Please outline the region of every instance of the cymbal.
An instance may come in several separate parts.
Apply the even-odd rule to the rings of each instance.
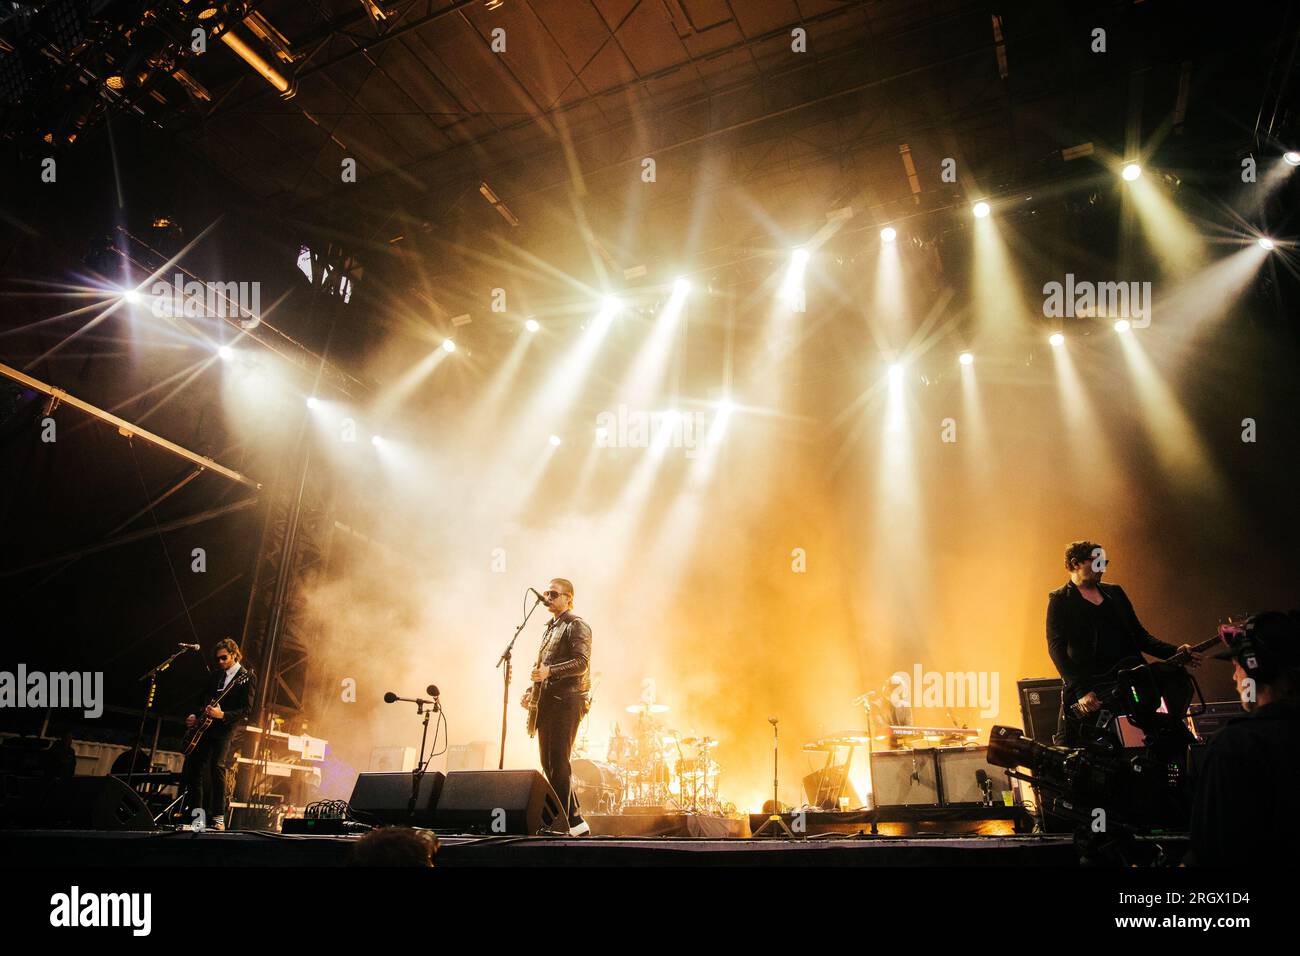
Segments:
[[[665,704],[643,704],[629,705],[625,708],[626,712],[634,714],[658,714],[668,712],[670,708]]]

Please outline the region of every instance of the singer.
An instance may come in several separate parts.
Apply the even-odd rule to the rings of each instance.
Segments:
[[[245,673],[245,679],[237,681],[243,668],[238,644],[232,638],[224,638],[215,644],[212,651],[217,668],[210,674],[198,713],[190,713],[186,719],[186,728],[194,728],[200,712],[214,721],[193,752],[186,758],[182,774],[187,795],[186,806],[190,809],[200,808],[205,812],[205,828],[219,831],[225,829],[225,813],[234,789],[232,750],[243,724],[250,716],[254,700],[251,672]]]
[[[580,836],[590,833],[589,825],[582,818],[572,787],[571,755],[580,722],[590,708],[590,659],[592,643],[591,628],[573,612],[574,597],[573,586],[569,580],[558,578],[551,580],[541,599],[553,616],[547,625],[538,659],[540,664],[530,674],[535,686],[528,693],[538,693],[537,733],[543,770],[565,811],[571,835]],[[530,698],[525,694],[525,707]]]

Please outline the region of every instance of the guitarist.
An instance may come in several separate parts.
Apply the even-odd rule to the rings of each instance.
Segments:
[[[525,694],[524,703],[528,707],[532,693],[538,693],[537,728],[540,756],[544,772],[566,813],[570,835],[579,836],[590,833],[589,825],[582,819],[572,787],[571,753],[580,723],[590,705],[590,662],[592,635],[590,627],[573,612],[573,585],[568,579],[552,579],[542,598],[553,615],[546,628],[537,666],[530,675],[535,687]]]
[[[233,792],[234,778],[231,751],[239,727],[250,718],[254,694],[251,673],[242,666],[239,646],[233,639],[225,638],[214,644],[213,653],[218,668],[210,674],[199,712],[187,715],[186,726],[191,729],[200,721],[200,715],[212,718],[213,723],[203,734],[193,752],[186,757],[183,772],[189,807],[201,807],[204,811],[206,829],[225,830],[225,809]],[[211,701],[225,692],[219,704],[213,705]]]
[[[1141,663],[1143,653],[1164,660],[1184,651],[1192,667],[1203,659],[1187,643],[1177,648],[1152,636],[1141,624],[1127,595],[1119,585],[1101,583],[1107,562],[1103,547],[1091,541],[1075,541],[1067,547],[1064,558],[1071,579],[1049,595],[1046,624],[1048,651],[1064,682],[1061,715],[1054,741],[1059,746],[1075,747],[1085,742],[1085,735],[1095,736],[1101,731],[1090,717],[1104,707],[1098,690],[1105,677],[1121,665]],[[1076,703],[1085,716],[1077,716],[1071,709]]]

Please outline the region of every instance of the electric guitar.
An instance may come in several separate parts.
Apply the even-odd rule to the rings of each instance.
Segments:
[[[1119,678],[1126,673],[1149,665],[1139,656],[1125,658],[1096,678],[1100,689],[1096,691],[1105,708],[1114,702],[1127,683]],[[1173,666],[1181,666],[1190,661],[1192,653],[1199,653],[1221,643],[1221,638],[1216,635],[1184,651],[1180,651],[1171,657],[1158,662]],[[1088,712],[1082,709],[1081,701],[1070,705],[1069,711],[1077,718],[1088,717]]]
[[[527,731],[530,738],[535,736],[537,729],[539,705],[547,680],[543,679],[542,681],[535,681],[525,693],[525,704],[528,710],[527,721]],[[548,631],[538,651],[536,667],[541,667],[542,659],[551,639],[552,629]]]
[[[187,755],[191,754],[197,746],[204,733],[208,730],[215,719],[202,712],[193,727],[188,729],[185,736],[183,746],[183,753]],[[246,683],[249,679],[249,675],[246,669],[241,669],[240,673],[218,694],[209,701],[208,707],[218,706],[227,694],[237,686]]]

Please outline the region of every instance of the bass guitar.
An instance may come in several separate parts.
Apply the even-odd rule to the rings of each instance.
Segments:
[[[193,726],[187,730],[183,744],[183,752],[186,756],[192,753],[205,733],[214,722],[214,718],[201,713]],[[221,702],[230,691],[249,680],[249,676],[246,670],[241,669],[240,673],[218,694],[211,699],[207,707],[219,706]]]

